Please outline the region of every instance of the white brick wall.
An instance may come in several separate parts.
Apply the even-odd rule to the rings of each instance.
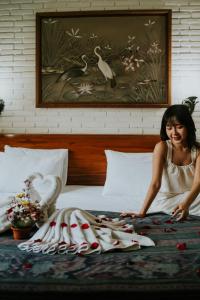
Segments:
[[[0,0],[0,98],[4,99],[6,103],[5,109],[0,118],[0,133],[106,133],[159,134],[160,122],[164,109],[112,108],[81,108],[53,109],[35,108],[35,13],[49,11],[107,10],[138,9],[172,9],[172,103],[180,103],[183,98],[193,95],[200,97],[200,0],[78,0]],[[200,124],[200,106],[199,103],[193,116],[197,125]],[[200,138],[200,128],[196,133]]]

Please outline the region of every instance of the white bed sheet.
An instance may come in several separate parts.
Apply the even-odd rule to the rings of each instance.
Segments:
[[[131,197],[127,196],[124,197],[102,196],[103,186],[89,186],[73,185],[69,185],[64,188],[62,193],[58,197],[56,206],[60,209],[67,207],[77,207],[82,209],[104,211],[113,211],[120,212],[124,210],[133,210],[138,213],[140,209],[143,202],[143,197],[135,196]]]
[[[59,196],[56,203],[56,207],[59,209],[71,207],[75,207],[88,210],[107,211],[114,211],[119,212],[123,211],[132,210],[138,212],[142,205],[143,201],[143,197],[135,196],[131,197],[127,196],[121,197],[102,196],[103,186],[90,186],[72,185],[68,185],[64,187],[62,192]],[[2,207],[6,200],[8,196],[15,195],[12,193],[0,193],[0,207]]]

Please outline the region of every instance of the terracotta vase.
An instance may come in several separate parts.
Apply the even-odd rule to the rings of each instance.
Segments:
[[[31,227],[27,227],[21,228],[14,227],[12,226],[11,228],[13,232],[13,238],[16,240],[28,239],[30,237]]]

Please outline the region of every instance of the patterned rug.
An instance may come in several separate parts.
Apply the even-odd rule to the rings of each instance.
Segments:
[[[154,240],[156,247],[145,247],[138,250],[127,252],[122,252],[118,251],[101,254],[93,254],[86,256],[67,254],[48,255],[29,253],[19,250],[16,245],[22,241],[13,241],[11,231],[0,235],[0,291],[10,291],[14,292],[18,291],[47,292],[59,292],[63,293],[96,291],[94,292],[111,291],[135,292],[168,291],[200,291],[200,218],[191,216],[185,222],[173,222],[168,215],[162,214],[152,214],[145,218],[134,220],[134,226],[137,233],[148,236]],[[119,217],[119,213],[98,212],[98,214],[105,214],[110,217]],[[132,222],[129,218],[127,221]]]

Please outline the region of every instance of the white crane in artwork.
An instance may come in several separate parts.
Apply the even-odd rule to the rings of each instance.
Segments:
[[[100,71],[101,71],[107,81],[109,78],[111,85],[111,86],[113,89],[116,85],[115,74],[114,72],[108,64],[109,63],[105,62],[97,51],[101,49],[100,46],[96,46],[94,49],[94,51],[95,55],[98,57],[98,62],[97,64]]]

